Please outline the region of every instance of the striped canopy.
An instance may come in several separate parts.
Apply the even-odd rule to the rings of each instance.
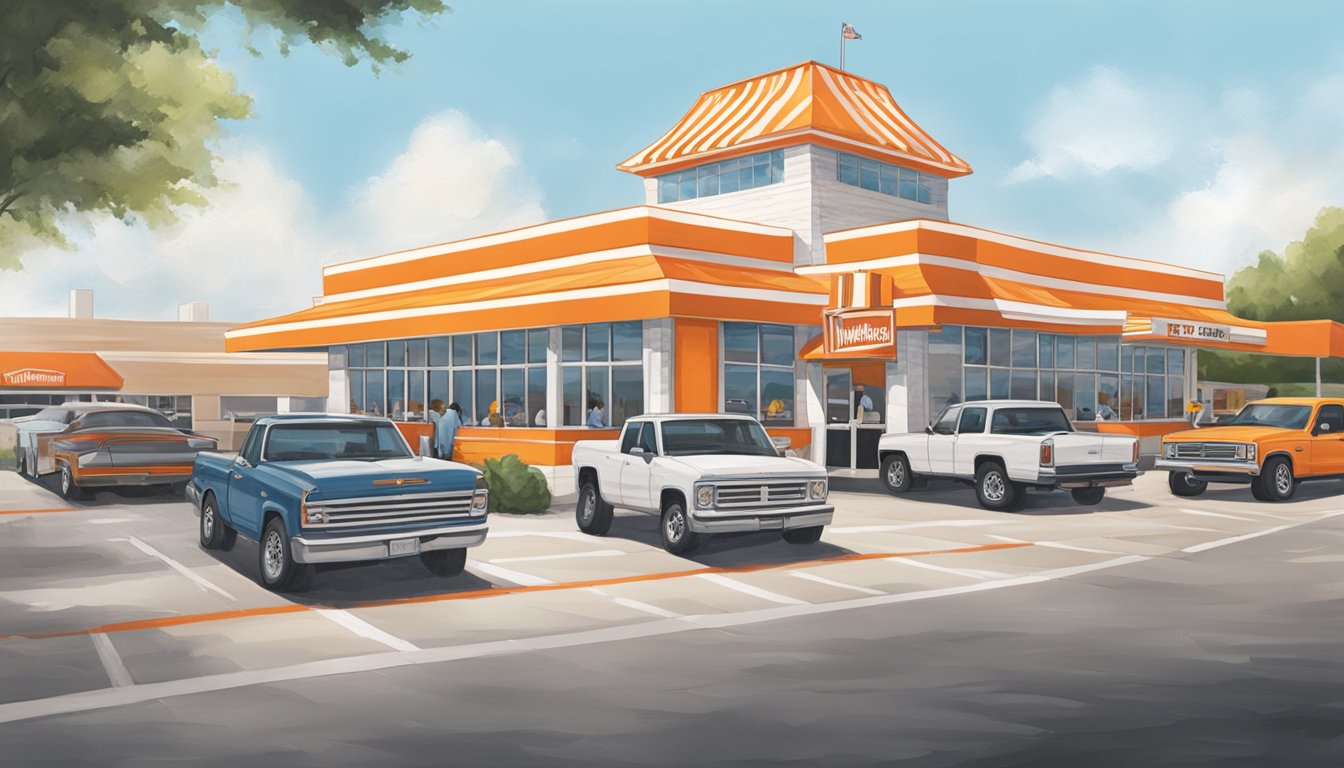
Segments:
[[[811,61],[705,92],[680,121],[656,141],[617,166],[622,170],[647,177],[706,162],[791,144],[814,143],[918,169],[949,178],[970,174],[973,170],[964,160],[948,151],[905,114],[884,85]]]

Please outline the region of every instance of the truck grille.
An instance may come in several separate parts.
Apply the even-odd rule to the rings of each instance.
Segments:
[[[1175,458],[1182,459],[1208,459],[1235,460],[1237,447],[1235,444],[1225,443],[1176,443]]]
[[[427,523],[469,517],[473,490],[460,491],[315,501],[306,503],[309,514],[320,511],[325,515],[322,523],[309,523],[306,528],[343,528],[363,526]]]
[[[752,482],[716,484],[715,505],[722,508],[763,507],[795,504],[807,501],[807,483],[798,481],[768,482],[750,481]]]

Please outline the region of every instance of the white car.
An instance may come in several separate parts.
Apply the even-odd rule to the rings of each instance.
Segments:
[[[1091,505],[1101,503],[1107,486],[1129,485],[1138,473],[1138,439],[1130,436],[1076,431],[1062,407],[1050,401],[976,401],[948,406],[923,433],[886,435],[879,439],[880,480],[890,493],[901,494],[926,477],[944,477],[974,483],[981,506],[993,510],[1010,510],[1021,506],[1027,489],[1069,489],[1076,503]]]
[[[659,515],[663,548],[680,555],[693,549],[705,533],[779,530],[786,541],[796,544],[814,544],[833,517],[833,507],[827,504],[828,486],[826,468],[806,460],[780,456],[763,427],[753,417],[735,414],[644,415],[627,421],[619,441],[579,441],[572,451],[579,498],[575,517],[581,532],[605,536],[612,523],[614,506]]]

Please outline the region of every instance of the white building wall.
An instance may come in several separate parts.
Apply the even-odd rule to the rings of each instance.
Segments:
[[[837,178],[837,153],[833,150],[809,144],[784,148],[784,181],[754,189],[671,203],[658,203],[657,178],[645,178],[644,185],[646,204],[789,228],[795,232],[794,257],[796,265],[825,263],[823,235],[828,232],[894,221],[922,218],[948,220],[948,184],[946,179],[934,177],[932,204],[922,204],[840,183]]]
[[[644,357],[645,413],[670,413],[674,411],[674,321],[670,318],[644,320]]]
[[[887,423],[887,431],[896,433],[921,431],[929,423],[927,366],[928,334],[924,329],[897,332],[897,361],[888,365],[888,401],[889,417]]]

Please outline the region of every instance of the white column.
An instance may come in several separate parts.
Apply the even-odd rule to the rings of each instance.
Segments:
[[[888,365],[888,408],[892,415],[888,420],[887,431],[901,433],[922,431],[932,417],[928,412],[928,382],[927,373],[928,333],[923,330],[897,332],[897,359],[894,365]],[[892,368],[897,372],[896,379],[900,387],[892,386]]]
[[[670,413],[674,411],[674,328],[672,318],[662,318],[643,321],[644,348],[643,354],[645,403],[645,413]]]
[[[824,466],[826,457],[826,423],[824,370],[819,362],[806,362],[805,408],[807,423],[811,428],[812,438],[811,460]]]
[[[328,371],[328,395],[327,412],[344,414],[350,412],[350,392],[348,372],[344,369]]]
[[[546,408],[547,428],[553,429],[559,426],[562,413],[563,394],[561,390],[560,357],[562,334],[560,327],[553,327],[549,329],[546,376],[547,386]]]

